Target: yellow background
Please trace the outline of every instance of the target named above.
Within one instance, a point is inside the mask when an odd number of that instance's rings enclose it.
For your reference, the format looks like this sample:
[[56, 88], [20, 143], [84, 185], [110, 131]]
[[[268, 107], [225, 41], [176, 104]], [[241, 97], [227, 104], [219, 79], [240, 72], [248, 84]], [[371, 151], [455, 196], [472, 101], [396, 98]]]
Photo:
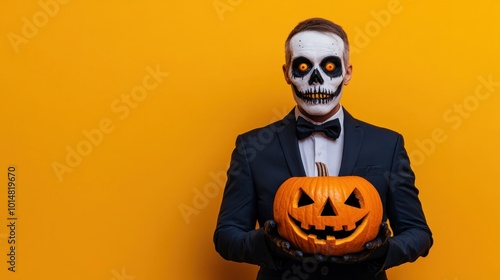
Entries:
[[[499, 189], [498, 168], [500, 130], [498, 109], [500, 105], [500, 2], [494, 0], [458, 1], [379, 0], [375, 1], [268, 1], [258, 0], [154, 1], [92, 1], [60, 0], [23, 1], [7, 0], [0, 3], [0, 138], [0, 279], [137, 279], [255, 279], [256, 266], [225, 261], [215, 252], [212, 237], [222, 193], [222, 183], [236, 135], [279, 119], [294, 106], [291, 92], [282, 75], [281, 66], [284, 61], [283, 43], [289, 31], [302, 19], [317, 16], [329, 18], [344, 26], [350, 37], [352, 49], [353, 79], [344, 92], [343, 104], [355, 117], [396, 130], [404, 135], [428, 221], [434, 234], [435, 244], [427, 258], [389, 270], [390, 279], [434, 280], [500, 279], [498, 267]], [[17, 167], [17, 273], [7, 271], [7, 169], [10, 164]], [[67, 155], [78, 149], [85, 154], [78, 160]], [[54, 171], [54, 165], [67, 167], [62, 174]], [[159, 71], [161, 75], [154, 79], [150, 71]], [[94, 135], [93, 145], [86, 135]], [[183, 215], [180, 209], [191, 210]]]

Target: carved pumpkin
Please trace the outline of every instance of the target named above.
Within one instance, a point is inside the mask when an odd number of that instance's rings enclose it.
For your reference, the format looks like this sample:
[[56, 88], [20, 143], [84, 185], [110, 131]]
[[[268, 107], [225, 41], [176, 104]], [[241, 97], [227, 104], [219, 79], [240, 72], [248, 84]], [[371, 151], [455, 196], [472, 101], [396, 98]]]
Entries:
[[354, 253], [363, 250], [365, 243], [374, 239], [377, 235], [382, 219], [382, 204], [377, 190], [366, 179], [356, 176], [345, 176], [339, 177], [329, 176], [326, 167], [323, 163], [317, 163], [319, 177], [291, 177], [281, 185], [276, 194], [273, 207], [275, 220], [281, 237], [287, 240], [295, 247], [306, 253], [339, 256], [349, 253]]

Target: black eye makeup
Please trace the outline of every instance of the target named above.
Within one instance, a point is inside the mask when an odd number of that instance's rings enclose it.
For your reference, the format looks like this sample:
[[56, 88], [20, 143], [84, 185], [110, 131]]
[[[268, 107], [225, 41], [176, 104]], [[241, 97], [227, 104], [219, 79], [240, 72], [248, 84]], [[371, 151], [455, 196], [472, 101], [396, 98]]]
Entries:
[[333, 78], [338, 77], [342, 75], [342, 66], [340, 58], [336, 56], [329, 56], [325, 58], [321, 61], [320, 65], [324, 73], [331, 78]]
[[304, 57], [296, 57], [292, 62], [292, 67], [291, 72], [293, 77], [296, 78], [300, 78], [306, 76], [311, 70], [313, 65], [310, 60]]

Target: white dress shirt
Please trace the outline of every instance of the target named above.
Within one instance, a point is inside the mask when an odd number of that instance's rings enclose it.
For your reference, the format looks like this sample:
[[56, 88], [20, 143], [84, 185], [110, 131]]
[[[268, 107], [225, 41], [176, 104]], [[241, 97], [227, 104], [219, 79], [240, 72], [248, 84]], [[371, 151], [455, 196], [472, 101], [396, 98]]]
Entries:
[[[343, 124], [344, 116], [342, 106], [340, 106], [339, 110], [331, 117], [324, 122], [326, 122], [338, 118], [341, 126], [341, 132], [338, 138], [335, 140], [330, 139], [322, 132], [317, 132], [299, 141], [299, 148], [303, 165], [307, 176], [312, 177], [317, 176], [317, 172], [315, 162], [322, 162], [326, 164], [330, 176], [338, 176], [342, 159], [343, 146], [344, 140], [344, 133]], [[306, 120], [314, 124], [319, 125], [323, 123], [315, 122], [303, 115], [296, 106], [295, 111], [295, 117], [297, 118], [300, 116]]]

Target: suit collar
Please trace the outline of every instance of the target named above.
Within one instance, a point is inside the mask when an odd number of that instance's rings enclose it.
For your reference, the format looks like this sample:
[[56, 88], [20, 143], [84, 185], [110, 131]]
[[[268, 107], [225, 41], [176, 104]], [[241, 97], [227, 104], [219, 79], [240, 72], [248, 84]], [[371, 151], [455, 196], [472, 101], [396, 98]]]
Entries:
[[299, 149], [297, 136], [296, 129], [296, 120], [293, 108], [290, 113], [282, 119], [281, 123], [277, 130], [278, 139], [279, 139], [288, 168], [292, 177], [302, 177], [306, 175], [301, 158]]
[[344, 112], [344, 145], [341, 165], [339, 173], [339, 176], [344, 176], [352, 174], [352, 172], [355, 166], [360, 150], [363, 139], [363, 131], [360, 126], [359, 122], [355, 119], [343, 108]]

